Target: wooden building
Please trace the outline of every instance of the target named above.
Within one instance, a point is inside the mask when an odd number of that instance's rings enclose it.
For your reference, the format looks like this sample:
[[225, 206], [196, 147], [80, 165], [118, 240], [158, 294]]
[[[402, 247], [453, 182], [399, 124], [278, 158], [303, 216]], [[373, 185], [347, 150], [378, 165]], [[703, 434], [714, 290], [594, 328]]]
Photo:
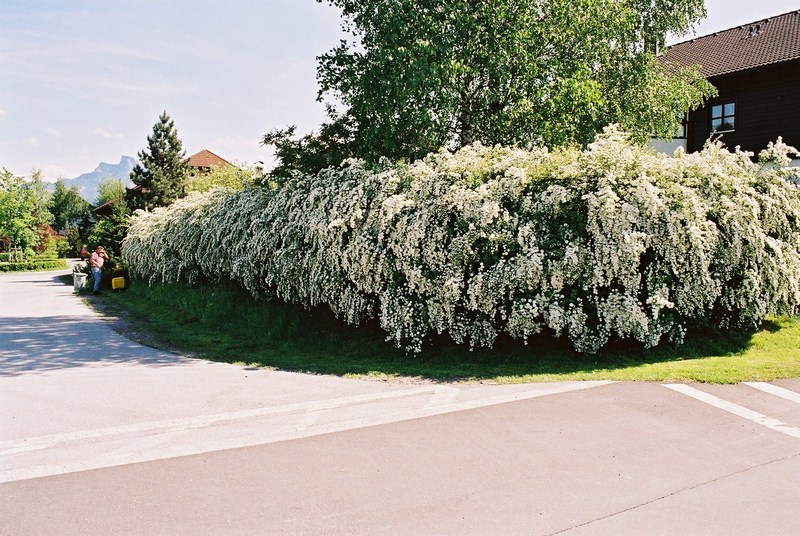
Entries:
[[199, 152], [190, 156], [188, 160], [188, 164], [190, 168], [190, 173], [192, 176], [210, 173], [215, 168], [224, 168], [234, 165], [206, 149], [204, 149]]
[[786, 144], [800, 148], [800, 10], [797, 10], [673, 45], [660, 58], [677, 64], [698, 66], [700, 71], [718, 90], [718, 96], [710, 100], [701, 108], [689, 113], [685, 123], [683, 146], [690, 152], [701, 150], [709, 136], [719, 137], [726, 146], [732, 149], [737, 146], [757, 154], [780, 135]]

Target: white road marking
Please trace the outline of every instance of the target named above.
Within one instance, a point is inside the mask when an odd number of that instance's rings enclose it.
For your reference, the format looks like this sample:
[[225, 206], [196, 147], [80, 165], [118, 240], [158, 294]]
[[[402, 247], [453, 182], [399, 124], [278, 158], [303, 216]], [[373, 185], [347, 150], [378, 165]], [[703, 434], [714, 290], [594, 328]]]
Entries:
[[800, 393], [771, 384], [763, 382], [743, 382], [743, 384], [762, 391], [782, 398], [800, 404]]
[[[307, 413], [326, 413], [347, 410], [347, 406], [417, 396], [430, 393], [436, 398], [436, 391], [440, 386], [427, 386], [418, 388], [249, 410], [221, 414], [136, 424], [13, 440], [0, 442], [0, 483], [16, 481], [129, 464], [266, 444], [450, 413], [521, 400], [584, 389], [612, 383], [607, 381], [574, 382], [539, 385], [532, 389], [447, 403], [440, 397], [441, 405], [418, 405], [386, 412], [377, 408], [366, 417], [343, 419], [334, 422], [316, 423], [317, 417], [308, 418]], [[295, 412], [297, 417], [287, 423], [249, 426], [246, 430], [239, 429], [222, 438], [204, 441], [185, 435], [191, 431], [219, 425], [236, 424], [245, 419], [273, 416], [291, 418]], [[18, 455], [46, 449], [57, 462], [11, 468], [7, 462]], [[100, 454], [75, 457], [73, 453], [76, 447], [104, 448], [102, 441], [110, 442], [114, 448]], [[443, 390], [439, 397], [447, 396], [453, 398], [453, 391]], [[59, 459], [59, 448], [65, 448], [65, 454]]]
[[301, 427], [311, 427], [316, 425], [323, 417], [331, 412], [334, 408], [328, 408], [324, 409], [319, 409], [306, 411], [301, 422]]
[[372, 402], [385, 399], [418, 395], [433, 392], [433, 386], [412, 389], [384, 392], [275, 406], [224, 413], [167, 420], [138, 423], [126, 425], [12, 440], [0, 441], [0, 456], [44, 449], [62, 444], [89, 439], [103, 438], [133, 433], [156, 432], [162, 433], [201, 428], [215, 425], [271, 415], [296, 412], [316, 412], [341, 406]]
[[425, 409], [435, 407], [449, 405], [455, 402], [459, 395], [460, 390], [457, 388], [446, 386], [437, 386], [433, 394], [425, 407]]
[[665, 387], [721, 409], [743, 418], [747, 419], [778, 432], [800, 439], [800, 429], [790, 426], [779, 420], [769, 417], [757, 412], [707, 393], [684, 384], [663, 384]]

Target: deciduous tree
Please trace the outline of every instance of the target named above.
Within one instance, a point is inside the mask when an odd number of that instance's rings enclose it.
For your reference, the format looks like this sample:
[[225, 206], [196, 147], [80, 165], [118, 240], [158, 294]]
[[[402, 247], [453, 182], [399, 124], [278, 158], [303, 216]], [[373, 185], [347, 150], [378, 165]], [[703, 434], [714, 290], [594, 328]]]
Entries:
[[206, 173], [200, 173], [190, 178], [187, 187], [187, 192], [205, 192], [217, 188], [221, 188], [229, 190], [240, 190], [246, 186], [254, 184], [258, 180], [262, 178], [256, 168], [249, 166], [239, 166], [231, 165], [215, 167]]
[[58, 231], [65, 231], [69, 228], [77, 227], [88, 217], [90, 210], [90, 204], [81, 197], [76, 186], [68, 188], [63, 180], [57, 180], [54, 191], [50, 198], [49, 209], [53, 217], [53, 227]]
[[130, 213], [126, 199], [126, 188], [120, 179], [108, 178], [100, 182], [98, 197], [96, 204], [99, 206], [106, 203], [110, 203], [110, 212], [98, 221], [88, 238], [90, 245], [94, 247], [101, 245], [114, 256], [119, 255], [121, 244], [127, 232]]
[[325, 168], [338, 165], [344, 160], [356, 155], [354, 144], [354, 124], [350, 115], [338, 115], [332, 107], [328, 105], [327, 112], [329, 121], [323, 123], [317, 132], [313, 132], [299, 139], [294, 138], [296, 127], [290, 126], [284, 129], [273, 129], [262, 138], [263, 145], [274, 146], [278, 165], [270, 171], [270, 177], [279, 181], [290, 177], [293, 172], [315, 173]]
[[344, 29], [358, 39], [344, 42], [318, 58], [319, 100], [330, 94], [345, 105], [347, 119], [354, 124], [353, 153], [372, 161], [383, 155], [392, 158], [415, 158], [446, 145], [455, 149], [478, 140], [487, 145], [544, 143], [549, 146], [588, 143], [606, 124], [617, 123], [643, 140], [653, 134], [668, 137], [675, 131], [682, 114], [712, 94], [713, 88], [695, 71], [662, 65], [654, 54], [667, 32], [684, 32], [705, 13], [703, 0], [318, 0], [342, 9]]
[[35, 247], [40, 239], [38, 230], [48, 225], [52, 221], [52, 217], [47, 208], [50, 196], [45, 187], [38, 171], [34, 171], [29, 179], [16, 176], [4, 168], [0, 174], [0, 238], [5, 238], [10, 246], [19, 247], [26, 251]]

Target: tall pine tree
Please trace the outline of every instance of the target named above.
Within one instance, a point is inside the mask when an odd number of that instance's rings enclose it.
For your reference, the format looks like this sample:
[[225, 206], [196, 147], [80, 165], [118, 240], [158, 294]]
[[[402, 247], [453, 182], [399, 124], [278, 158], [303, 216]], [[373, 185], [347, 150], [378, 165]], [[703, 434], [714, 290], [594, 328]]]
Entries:
[[173, 121], [164, 110], [158, 121], [153, 127], [153, 132], [148, 138], [148, 148], [138, 152], [139, 162], [129, 176], [136, 186], [128, 191], [128, 201], [131, 209], [149, 209], [168, 205], [185, 194], [189, 171], [187, 160]]

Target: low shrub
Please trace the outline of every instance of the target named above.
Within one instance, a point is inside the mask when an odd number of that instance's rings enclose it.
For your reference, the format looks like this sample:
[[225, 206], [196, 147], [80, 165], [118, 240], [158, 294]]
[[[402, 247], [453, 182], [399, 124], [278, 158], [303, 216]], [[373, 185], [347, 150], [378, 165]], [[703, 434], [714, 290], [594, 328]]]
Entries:
[[545, 329], [568, 337], [579, 352], [595, 352], [613, 338], [633, 339], [653, 347], [666, 338], [680, 343], [687, 329], [711, 326], [754, 327], [768, 314], [796, 314], [800, 305], [800, 190], [784, 178], [783, 157], [791, 149], [778, 142], [765, 155], [779, 165], [753, 164], [749, 154], [712, 144], [700, 153], [663, 156], [630, 143], [625, 135], [611, 127], [584, 151], [470, 146], [455, 153], [443, 151], [411, 165], [387, 165], [373, 171], [354, 160], [311, 176], [296, 176], [275, 190], [214, 191], [185, 198], [168, 207], [135, 214], [122, 250], [134, 274], [155, 281], [235, 280], [257, 296], [273, 296], [310, 306], [326, 303], [339, 316], [354, 324], [377, 317], [390, 340], [416, 352], [430, 333], [447, 333], [457, 342], [489, 347], [502, 332], [523, 340]]
[[36, 271], [51, 270], [57, 270], [68, 269], [69, 267], [65, 259], [37, 259], [37, 260], [18, 262], [0, 262], [0, 272]]

